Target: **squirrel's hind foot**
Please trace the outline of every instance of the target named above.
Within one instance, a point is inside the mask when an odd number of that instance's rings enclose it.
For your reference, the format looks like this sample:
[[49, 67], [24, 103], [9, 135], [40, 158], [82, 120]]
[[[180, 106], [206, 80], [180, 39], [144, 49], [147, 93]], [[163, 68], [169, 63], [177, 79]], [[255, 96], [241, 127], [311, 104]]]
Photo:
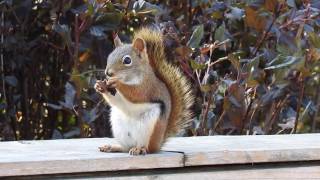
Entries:
[[123, 148], [121, 146], [117, 145], [105, 145], [100, 147], [99, 148], [100, 152], [123, 152]]
[[135, 155], [133, 156], [142, 155], [146, 155], [147, 153], [147, 149], [143, 147], [134, 147], [130, 149], [129, 152], [130, 155]]

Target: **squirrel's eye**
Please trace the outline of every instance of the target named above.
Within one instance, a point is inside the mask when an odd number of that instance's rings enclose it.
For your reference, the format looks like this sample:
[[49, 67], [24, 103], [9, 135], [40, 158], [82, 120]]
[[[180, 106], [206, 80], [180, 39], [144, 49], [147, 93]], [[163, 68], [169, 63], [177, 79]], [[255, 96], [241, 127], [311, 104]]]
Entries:
[[122, 62], [123, 64], [128, 66], [131, 65], [132, 61], [130, 56], [128, 55], [127, 55], [122, 58]]

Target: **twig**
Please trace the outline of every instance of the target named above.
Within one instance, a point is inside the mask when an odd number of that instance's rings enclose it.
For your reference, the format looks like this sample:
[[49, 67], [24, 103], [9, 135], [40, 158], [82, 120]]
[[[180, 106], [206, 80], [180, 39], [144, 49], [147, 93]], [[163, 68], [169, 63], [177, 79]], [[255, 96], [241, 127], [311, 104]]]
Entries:
[[[256, 87], [255, 87], [253, 96], [254, 97], [250, 98], [250, 102], [247, 109], [246, 113], [242, 121], [244, 122], [246, 122], [247, 117], [248, 118], [250, 110], [251, 110], [254, 99], [254, 98], [256, 95]], [[249, 134], [250, 134], [252, 122], [253, 115], [255, 114], [256, 110], [257, 109], [258, 109], [260, 102], [260, 100], [257, 105], [258, 105], [257, 108], [255, 108], [250, 117], [249, 124]], [[243, 123], [243, 125], [241, 129], [241, 135], [242, 133], [244, 128], [244, 124], [246, 123]]]
[[193, 19], [192, 10], [192, 0], [189, 0], [188, 4], [189, 6], [189, 10], [188, 8], [189, 14], [188, 20], [189, 26], [192, 24], [192, 17]]
[[271, 23], [266, 31], [264, 31], [262, 38], [259, 40], [257, 44], [254, 52], [253, 54], [254, 58], [265, 40], [269, 32], [271, 31], [272, 27], [276, 20], [276, 17], [273, 17], [273, 19]]
[[126, 16], [129, 10], [129, 6], [131, 2], [131, 0], [128, 0], [128, 3], [126, 7], [124, 16]]
[[218, 126], [224, 117], [226, 113], [223, 109], [223, 112], [216, 123], [213, 129], [213, 132], [215, 132]]
[[316, 121], [318, 114], [319, 109], [320, 111], [320, 85], [318, 85], [316, 90], [315, 103], [316, 110], [312, 117], [311, 116], [312, 122], [312, 132], [314, 133], [316, 130]]
[[214, 62], [210, 63], [209, 65], [210, 67], [223, 61], [228, 60], [228, 57], [227, 56], [225, 57], [220, 58]]
[[209, 96], [207, 104], [205, 110], [203, 114], [203, 118], [202, 116], [203, 119], [201, 125], [202, 129], [206, 129], [207, 119], [208, 121], [208, 115], [210, 107], [210, 106], [212, 103], [212, 96], [213, 98], [212, 93], [214, 93], [216, 91], [216, 87], [218, 86], [216, 86], [210, 90], [208, 94], [209, 94]]
[[9, 6], [9, 10], [12, 12], [13, 16], [19, 25], [23, 24], [22, 23], [21, 21], [18, 17], [15, 11], [12, 7], [13, 6]]
[[272, 114], [271, 118], [268, 124], [266, 124], [265, 130], [265, 134], [269, 134], [269, 132], [272, 126], [273, 125], [276, 118], [278, 114], [279, 114], [286, 102], [289, 97], [289, 95], [287, 95], [283, 100], [278, 103], [276, 107], [276, 111]]
[[271, 23], [266, 31], [264, 32], [262, 37], [256, 46], [256, 48], [253, 54], [253, 56], [256, 56], [257, 53], [265, 40], [266, 40], [267, 36], [271, 30], [277, 18], [277, 16], [279, 13], [282, 7], [282, 4], [281, 4], [277, 6], [273, 15], [273, 18]]
[[296, 109], [296, 115], [294, 127], [291, 132], [292, 133], [294, 133], [295, 134], [297, 130], [297, 127], [300, 114], [300, 110], [302, 102], [304, 91], [305, 86], [304, 84], [304, 80], [303, 78], [300, 82], [300, 87], [299, 98], [298, 103]]
[[[7, 102], [6, 94], [5, 81], [4, 65], [4, 52], [3, 48], [1, 48], [1, 53], [0, 57], [1, 61], [1, 71], [2, 81], [3, 97], [6, 104]], [[2, 12], [1, 15], [1, 28], [4, 29], [4, 12]], [[1, 47], [3, 47], [4, 41], [4, 35], [2, 30], [1, 32], [1, 42], [2, 46]]]
[[76, 77], [80, 76], [84, 76], [84, 75], [93, 73], [97, 72], [100, 73], [105, 71], [102, 69], [96, 69], [94, 70], [89, 70], [82, 73], [76, 74], [72, 74], [70, 75]]
[[74, 26], [75, 30], [74, 28], [75, 34], [75, 42], [74, 57], [74, 61], [76, 66], [80, 65], [79, 64], [78, 60], [79, 48], [79, 40], [80, 36], [79, 25], [78, 21], [79, 17], [78, 19], [79, 15], [77, 13], [75, 16], [75, 28]]

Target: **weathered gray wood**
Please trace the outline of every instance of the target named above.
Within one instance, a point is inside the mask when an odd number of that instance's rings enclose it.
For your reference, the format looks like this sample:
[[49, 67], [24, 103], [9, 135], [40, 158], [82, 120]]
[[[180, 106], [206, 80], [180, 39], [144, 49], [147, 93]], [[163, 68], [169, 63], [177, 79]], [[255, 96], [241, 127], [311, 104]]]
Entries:
[[103, 171], [115, 171], [122, 170], [143, 169], [162, 168], [179, 167], [183, 167], [183, 154], [179, 153], [164, 152], [143, 156], [129, 156], [128, 153], [103, 153], [98, 151], [98, 146], [108, 143], [115, 143], [113, 139], [104, 138], [102, 139], [82, 139], [60, 140], [34, 141], [4, 142], [0, 142], [0, 176], [14, 176], [27, 175], [48, 174], [69, 173]]
[[286, 135], [252, 136], [228, 136], [200, 137], [178, 138], [171, 139], [162, 150], [182, 152], [185, 154], [185, 166], [211, 165], [228, 164], [272, 162], [301, 161], [320, 160], [320, 134], [301, 134], [297, 135]]
[[[299, 165], [293, 166], [289, 164], [281, 165], [277, 165], [273, 164], [269, 165], [256, 165], [255, 166], [245, 165], [238, 166], [208, 167], [186, 169], [176, 170], [168, 170], [164, 171], [160, 170], [146, 173], [128, 174], [125, 173], [120, 175], [95, 174], [89, 175], [82, 177], [68, 177], [68, 179], [77, 180], [84, 179], [101, 180], [105, 179], [120, 180], [133, 180], [137, 179], [146, 180], [187, 180], [191, 179], [198, 180], [235, 180], [233, 179], [242, 180], [251, 180], [255, 179], [264, 180], [301, 180], [320, 179], [320, 170], [319, 166], [307, 165]], [[61, 179], [65, 178], [62, 175]]]
[[[166, 168], [176, 168], [186, 166], [239, 164], [280, 162], [301, 161], [313, 161], [320, 160], [320, 134], [302, 134], [298, 135], [256, 136], [222, 136], [200, 137], [178, 138], [171, 138], [165, 145], [161, 153], [143, 156], [130, 156], [126, 153], [102, 153], [98, 151], [97, 147], [107, 143], [115, 144], [114, 140], [109, 138], [89, 139], [56, 140], [40, 141], [0, 142], [0, 176], [10, 176], [33, 175], [50, 174], [113, 171], [128, 170]], [[315, 167], [320, 169], [320, 165]]]

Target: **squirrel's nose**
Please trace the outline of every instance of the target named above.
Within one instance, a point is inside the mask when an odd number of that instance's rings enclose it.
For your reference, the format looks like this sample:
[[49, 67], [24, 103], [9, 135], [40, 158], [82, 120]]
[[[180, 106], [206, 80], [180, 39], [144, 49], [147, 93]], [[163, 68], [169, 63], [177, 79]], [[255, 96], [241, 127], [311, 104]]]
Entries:
[[114, 74], [113, 73], [110, 69], [106, 69], [105, 72], [106, 76], [110, 77]]

